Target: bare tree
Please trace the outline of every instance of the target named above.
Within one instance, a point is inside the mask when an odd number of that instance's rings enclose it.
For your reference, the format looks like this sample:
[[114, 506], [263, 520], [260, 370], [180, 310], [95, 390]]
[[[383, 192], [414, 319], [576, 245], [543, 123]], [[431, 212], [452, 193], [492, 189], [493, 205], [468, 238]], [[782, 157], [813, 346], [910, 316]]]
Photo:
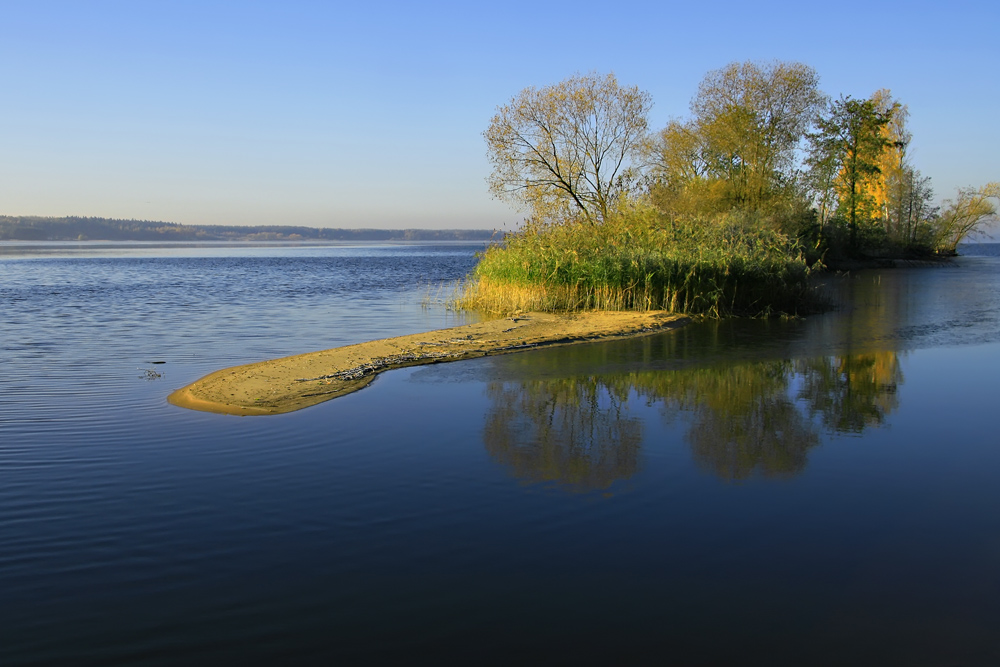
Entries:
[[524, 89], [506, 105], [499, 108], [484, 134], [493, 171], [488, 180], [491, 192], [497, 197], [526, 207], [536, 219], [552, 221], [581, 215], [592, 223], [604, 222], [621, 201], [638, 186], [638, 156], [647, 132], [647, 115], [651, 105], [651, 96], [635, 87], [621, 87], [613, 74], [591, 74], [572, 77], [552, 86]]
[[939, 217], [932, 222], [933, 243], [937, 251], [954, 254], [958, 245], [969, 235], [982, 232], [984, 227], [997, 221], [997, 208], [992, 199], [1000, 199], [1000, 182], [991, 182], [979, 188], [960, 188], [955, 201], [946, 201], [944, 209]]

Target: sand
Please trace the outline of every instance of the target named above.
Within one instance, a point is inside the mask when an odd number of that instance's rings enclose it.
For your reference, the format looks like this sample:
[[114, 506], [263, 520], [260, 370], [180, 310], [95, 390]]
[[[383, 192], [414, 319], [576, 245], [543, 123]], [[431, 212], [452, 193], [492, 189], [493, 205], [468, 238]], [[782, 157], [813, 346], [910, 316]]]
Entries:
[[639, 312], [601, 312], [566, 314], [530, 313], [511, 318], [492, 320], [424, 333], [395, 337], [224, 369], [210, 374], [170, 394], [168, 401], [173, 405], [196, 410], [243, 416], [279, 414], [299, 410], [356, 391], [370, 384], [379, 373], [399, 367], [460, 360], [552, 346], [631, 337], [683, 326], [689, 318], [663, 311]]

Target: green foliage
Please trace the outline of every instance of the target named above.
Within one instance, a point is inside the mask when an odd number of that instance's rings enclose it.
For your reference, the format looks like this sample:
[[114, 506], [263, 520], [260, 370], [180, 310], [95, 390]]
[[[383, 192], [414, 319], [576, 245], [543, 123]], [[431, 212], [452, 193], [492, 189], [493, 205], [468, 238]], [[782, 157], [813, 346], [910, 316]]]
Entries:
[[891, 145], [884, 130], [891, 120], [895, 106], [886, 111], [881, 110], [873, 99], [859, 100], [843, 97], [831, 104], [829, 113], [817, 120], [817, 131], [809, 136], [812, 141], [810, 163], [836, 191], [849, 228], [851, 249], [859, 248], [859, 228], [877, 217], [873, 199], [864, 187], [865, 179], [880, 173], [880, 159], [885, 149]]
[[799, 181], [796, 155], [805, 135], [825, 97], [818, 91], [818, 78], [814, 70], [800, 63], [775, 62], [764, 64], [746, 62], [731, 64], [707, 74], [691, 104], [693, 117], [687, 121], [672, 120], [653, 140], [650, 149], [652, 188], [656, 203], [665, 211], [677, 215], [712, 215], [737, 211], [755, 215], [761, 223], [786, 231], [801, 209], [808, 209], [808, 199]]
[[730, 315], [760, 316], [778, 312], [794, 313], [808, 305], [807, 277], [810, 273], [800, 249], [780, 232], [760, 227], [751, 218], [728, 217], [671, 219], [650, 206], [636, 206], [597, 226], [580, 221], [557, 224], [532, 223], [486, 251], [458, 301], [462, 307], [502, 314], [531, 310], [635, 309], [640, 311], [661, 309], [720, 317]]
[[763, 64], [748, 62], [730, 64], [705, 76], [691, 105], [694, 116], [693, 125], [703, 147], [702, 153], [709, 176], [722, 180], [726, 207], [757, 213], [781, 206], [793, 192], [787, 187], [795, 173], [795, 154], [824, 99], [818, 88], [818, 77], [815, 71], [802, 63], [776, 62]]
[[997, 206], [992, 200], [1000, 200], [1000, 182], [993, 182], [979, 188], [960, 188], [956, 198], [945, 202], [946, 206], [939, 216], [930, 221], [926, 230], [928, 242], [939, 253], [952, 255], [956, 253], [957, 246], [968, 236], [981, 233], [986, 226], [997, 222]]

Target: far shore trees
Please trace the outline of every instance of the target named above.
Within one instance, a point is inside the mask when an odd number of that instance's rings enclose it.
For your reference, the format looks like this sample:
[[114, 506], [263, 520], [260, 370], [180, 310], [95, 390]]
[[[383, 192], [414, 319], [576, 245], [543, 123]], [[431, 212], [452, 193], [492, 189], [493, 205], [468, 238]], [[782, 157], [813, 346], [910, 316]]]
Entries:
[[490, 190], [498, 197], [525, 207], [536, 220], [566, 219], [578, 215], [593, 223], [606, 221], [623, 199], [636, 190], [638, 170], [634, 163], [648, 130], [647, 114], [651, 106], [651, 96], [635, 87], [620, 87], [615, 75], [577, 75], [551, 86], [524, 89], [497, 112], [484, 134], [493, 171], [489, 179]]

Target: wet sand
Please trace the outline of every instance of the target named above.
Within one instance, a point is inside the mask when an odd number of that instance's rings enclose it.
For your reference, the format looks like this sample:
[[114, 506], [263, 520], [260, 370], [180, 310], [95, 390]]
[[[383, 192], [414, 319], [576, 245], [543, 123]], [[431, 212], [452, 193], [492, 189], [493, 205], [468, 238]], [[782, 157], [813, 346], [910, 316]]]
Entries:
[[401, 367], [460, 360], [551, 346], [631, 337], [683, 326], [689, 318], [664, 311], [640, 312], [614, 312], [601, 311], [566, 314], [532, 313], [424, 333], [401, 336], [233, 367], [214, 372], [170, 394], [168, 401], [174, 405], [196, 410], [235, 415], [264, 415], [285, 413], [305, 408], [358, 390], [368, 385], [381, 372]]

